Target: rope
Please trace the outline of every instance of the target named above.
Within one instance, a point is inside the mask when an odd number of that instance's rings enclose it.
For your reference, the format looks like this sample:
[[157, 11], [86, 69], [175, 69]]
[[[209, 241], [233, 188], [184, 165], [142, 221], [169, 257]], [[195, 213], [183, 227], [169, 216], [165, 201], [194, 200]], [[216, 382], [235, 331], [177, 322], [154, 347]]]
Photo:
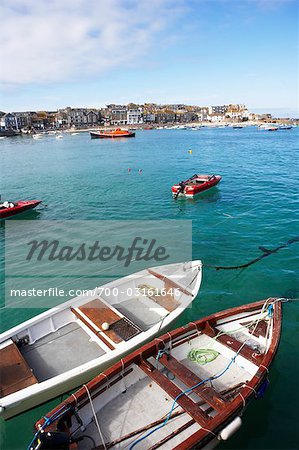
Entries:
[[192, 361], [193, 361], [200, 365], [204, 365], [214, 360], [218, 357], [219, 353], [218, 351], [211, 349], [191, 349], [188, 353], [187, 357]]
[[77, 406], [78, 402], [78, 400], [75, 394], [73, 393], [70, 395], [74, 398], [76, 406]]
[[299, 236], [297, 236], [291, 239], [290, 239], [285, 243], [279, 246], [272, 250], [266, 248], [262, 246], [258, 248], [263, 252], [261, 255], [254, 259], [246, 263], [240, 265], [232, 266], [217, 266], [206, 264], [204, 264], [205, 267], [212, 268], [216, 270], [233, 270], [246, 268], [269, 256], [290, 245], [294, 243], [299, 241]]
[[106, 450], [106, 446], [98, 420], [96, 414], [93, 404], [92, 399], [88, 388], [84, 383], [83, 387], [85, 387], [90, 403], [91, 407], [94, 417], [95, 421], [100, 437], [101, 440], [104, 448]]
[[35, 441], [38, 437], [43, 431], [44, 429], [52, 423], [56, 421], [66, 413], [70, 408], [70, 406], [63, 405], [63, 406], [56, 411], [53, 415], [49, 417], [45, 416], [43, 417], [45, 421], [44, 423], [34, 435], [30, 443], [27, 448], [27, 450], [34, 450], [38, 448], [39, 447], [33, 447]]

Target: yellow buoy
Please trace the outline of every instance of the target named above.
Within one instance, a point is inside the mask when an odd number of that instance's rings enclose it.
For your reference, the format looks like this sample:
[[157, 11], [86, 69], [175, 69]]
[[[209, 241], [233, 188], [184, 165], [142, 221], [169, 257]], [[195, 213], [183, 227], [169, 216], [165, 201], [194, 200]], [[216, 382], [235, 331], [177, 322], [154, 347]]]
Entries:
[[187, 153], [192, 154], [192, 150], [191, 149], [187, 151], [189, 152]]

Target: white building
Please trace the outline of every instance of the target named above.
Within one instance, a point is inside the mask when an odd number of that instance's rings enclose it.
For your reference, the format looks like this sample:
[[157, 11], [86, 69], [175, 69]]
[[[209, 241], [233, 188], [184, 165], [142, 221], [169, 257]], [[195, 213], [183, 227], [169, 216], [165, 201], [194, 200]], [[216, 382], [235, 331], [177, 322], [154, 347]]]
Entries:
[[139, 124], [143, 123], [142, 114], [142, 113], [141, 109], [129, 109], [127, 112], [127, 123], [128, 125]]
[[224, 121], [225, 117], [224, 114], [216, 113], [211, 113], [213, 114], [209, 114], [209, 120], [212, 122], [220, 122]]

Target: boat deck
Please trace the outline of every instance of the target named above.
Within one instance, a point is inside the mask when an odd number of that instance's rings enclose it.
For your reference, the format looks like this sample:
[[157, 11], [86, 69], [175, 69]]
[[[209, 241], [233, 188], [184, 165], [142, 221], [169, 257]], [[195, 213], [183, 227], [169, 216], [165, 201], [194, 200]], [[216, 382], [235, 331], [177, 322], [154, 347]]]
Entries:
[[[105, 354], [105, 352], [96, 342], [92, 342], [89, 335], [84, 330], [81, 326], [74, 322], [71, 322], [54, 332], [38, 340], [33, 344], [22, 347], [20, 351], [24, 359], [31, 368], [38, 381], [41, 382], [75, 368]], [[76, 353], [76, 357], [74, 357], [74, 349]]]
[[[140, 433], [135, 434], [134, 431], [139, 429], [143, 429], [145, 424], [162, 423], [166, 416], [172, 404], [172, 397], [166, 393], [155, 383], [146, 377], [127, 389], [125, 394], [121, 394], [115, 399], [104, 407], [97, 415], [105, 442], [110, 444], [108, 448], [115, 450], [127, 449]], [[159, 440], [167, 437], [172, 432], [189, 423], [187, 434], [181, 433], [169, 442], [164, 444], [163, 449], [171, 449], [180, 443], [182, 438], [186, 438], [190, 432], [196, 433], [201, 427], [195, 422], [190, 423], [190, 416], [183, 412], [181, 408], [177, 408], [176, 412], [181, 411], [181, 414], [170, 420], [166, 426], [147, 438], [145, 442], [140, 444], [140, 448], [149, 448]], [[94, 437], [98, 437], [98, 431], [93, 420], [88, 427], [86, 434]], [[79, 450], [85, 450], [87, 441], [83, 440], [78, 444]], [[123, 440], [123, 437], [131, 433], [135, 435]], [[96, 449], [101, 449], [103, 448], [100, 444]], [[122, 441], [117, 443], [118, 439]]]
[[[151, 430], [156, 429], [154, 433], [147, 436], [145, 441], [140, 444], [140, 448], [156, 449], [161, 447], [165, 450], [172, 449], [193, 434], [209, 427], [214, 417], [226, 410], [230, 403], [230, 399], [236, 395], [243, 384], [253, 375], [241, 365], [234, 363], [230, 368], [220, 379], [216, 379], [211, 383], [201, 385], [190, 392], [185, 391], [215, 373], [223, 370], [230, 361], [230, 355], [225, 344], [215, 343], [215, 339], [203, 334], [173, 349], [169, 353], [161, 356], [158, 361], [153, 357], [138, 362], [134, 370], [137, 381], [129, 384], [130, 375], [123, 379], [123, 391], [106, 403], [100, 404], [102, 400], [100, 396], [94, 399], [97, 415], [107, 447], [116, 450], [127, 448], [137, 439], [145, 435]], [[200, 365], [186, 358], [191, 348], [211, 348], [214, 344], [220, 352], [216, 359], [205, 365]], [[89, 435], [93, 437], [97, 442], [96, 450], [104, 450], [98, 439], [98, 431], [92, 418], [87, 430]], [[178, 403], [173, 410], [170, 420], [162, 427], [158, 428], [165, 420], [171, 408], [175, 397]], [[79, 450], [84, 449], [84, 440], [79, 445]]]

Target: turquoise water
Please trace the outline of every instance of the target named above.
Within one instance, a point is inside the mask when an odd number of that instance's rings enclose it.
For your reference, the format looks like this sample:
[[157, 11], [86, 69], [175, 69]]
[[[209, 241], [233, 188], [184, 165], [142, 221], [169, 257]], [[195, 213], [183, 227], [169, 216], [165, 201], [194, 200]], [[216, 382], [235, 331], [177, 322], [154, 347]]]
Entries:
[[[48, 206], [25, 214], [19, 219], [41, 221], [51, 219], [77, 220], [136, 219], [193, 219], [193, 258], [200, 258], [204, 263], [212, 265], [235, 265], [244, 263], [260, 255], [259, 246], [273, 248], [284, 243], [298, 234], [297, 197], [298, 169], [298, 129], [271, 133], [251, 127], [244, 129], [203, 129], [199, 131], [179, 130], [161, 130], [137, 131], [135, 139], [108, 141], [90, 140], [88, 133], [72, 136], [67, 134], [61, 141], [50, 135], [36, 141], [29, 137], [4, 139], [0, 141], [2, 198], [17, 199], [40, 198]], [[288, 449], [297, 447], [295, 419], [297, 386], [298, 303], [294, 301], [284, 305], [283, 335], [278, 354], [270, 374], [271, 383], [264, 399], [252, 402], [244, 416], [243, 428], [231, 439], [220, 447], [224, 449]], [[175, 326], [219, 310], [272, 296], [299, 298], [299, 289], [296, 279], [296, 268], [298, 264], [298, 242], [241, 271], [216, 271], [208, 267], [204, 268], [202, 288], [192, 308], [186, 311]], [[10, 421], [2, 427], [2, 448], [22, 450], [31, 439], [33, 423], [58, 402], [52, 401]], [[197, 172], [222, 174], [223, 179], [218, 189], [205, 193], [196, 200], [173, 200], [170, 191], [171, 185]], [[1, 308], [1, 332], [40, 312], [33, 309], [7, 309]], [[0, 223], [0, 234], [3, 244], [5, 224]]]

